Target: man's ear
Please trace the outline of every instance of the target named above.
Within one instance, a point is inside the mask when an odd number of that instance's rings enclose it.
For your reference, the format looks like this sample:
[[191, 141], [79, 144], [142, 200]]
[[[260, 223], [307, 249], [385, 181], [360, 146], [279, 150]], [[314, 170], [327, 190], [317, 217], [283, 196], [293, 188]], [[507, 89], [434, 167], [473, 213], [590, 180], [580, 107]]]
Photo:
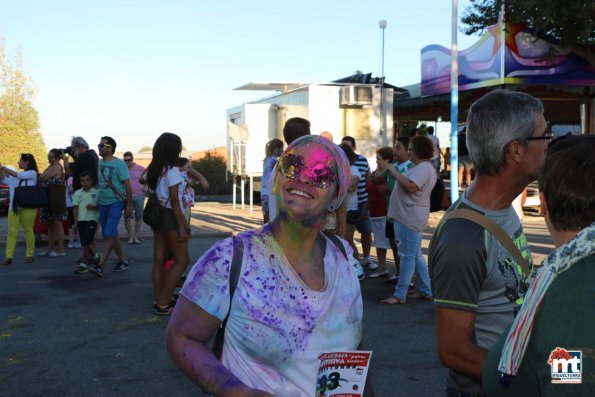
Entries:
[[545, 202], [545, 197], [542, 191], [539, 193], [540, 203], [540, 215], [544, 217], [549, 216], [546, 200]]
[[524, 146], [521, 142], [517, 141], [512, 141], [514, 142], [509, 143], [506, 149], [506, 154], [507, 156], [510, 160], [511, 161], [515, 163], [520, 163], [522, 159], [522, 155], [523, 155], [525, 151], [525, 147]]

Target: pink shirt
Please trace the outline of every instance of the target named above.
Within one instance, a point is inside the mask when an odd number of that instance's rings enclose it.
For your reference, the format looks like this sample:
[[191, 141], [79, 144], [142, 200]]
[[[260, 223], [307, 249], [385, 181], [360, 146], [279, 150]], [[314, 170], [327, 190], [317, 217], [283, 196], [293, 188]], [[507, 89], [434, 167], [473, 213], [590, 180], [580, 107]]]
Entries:
[[137, 164], [135, 164], [128, 168], [129, 174], [129, 179], [131, 187], [133, 197], [135, 196], [144, 195], [143, 186], [139, 181], [140, 177], [145, 170], [145, 168]]

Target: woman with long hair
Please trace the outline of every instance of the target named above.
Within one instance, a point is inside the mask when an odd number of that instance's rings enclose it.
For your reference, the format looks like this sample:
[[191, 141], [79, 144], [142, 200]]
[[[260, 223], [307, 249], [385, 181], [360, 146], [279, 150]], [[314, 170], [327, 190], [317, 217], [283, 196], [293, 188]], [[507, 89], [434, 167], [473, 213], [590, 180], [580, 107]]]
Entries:
[[[40, 220], [47, 223], [48, 227], [48, 246], [46, 251], [39, 253], [39, 256], [58, 257], [65, 256], [64, 245], [64, 236], [63, 221], [68, 218], [68, 213], [66, 209], [66, 201], [64, 192], [60, 195], [54, 197], [48, 193], [49, 202], [48, 207], [40, 209]], [[61, 151], [57, 149], [51, 149], [48, 153], [48, 161], [49, 165], [39, 177], [39, 181], [48, 192], [53, 184], [66, 187], [66, 183], [64, 170], [60, 162], [62, 155]], [[61, 200], [60, 203], [53, 203], [52, 200]]]
[[20, 185], [23, 186], [36, 186], [38, 177], [38, 169], [34, 155], [27, 153], [22, 153], [19, 159], [18, 166], [24, 171], [18, 172], [14, 171], [0, 164], [0, 181], [9, 185], [9, 197], [10, 201], [8, 215], [8, 229], [6, 245], [5, 258], [3, 265], [11, 265], [13, 260], [19, 226], [22, 225], [26, 243], [26, 252], [25, 263], [32, 263], [34, 254], [35, 244], [35, 238], [33, 229], [37, 212], [37, 208], [18, 208], [13, 201], [15, 188]]
[[[146, 180], [148, 187], [155, 191], [160, 205], [160, 219], [158, 227], [152, 227], [153, 235], [153, 256], [152, 277], [154, 293], [154, 312], [159, 315], [168, 315], [172, 312], [174, 303], [172, 301], [174, 290], [179, 282], [189, 262], [188, 245], [188, 238], [190, 234], [190, 227], [182, 212], [179, 188], [182, 184], [182, 177], [177, 166], [182, 147], [182, 141], [176, 134], [164, 132], [156, 141], [153, 147], [153, 158], [147, 169]], [[164, 268], [164, 263], [171, 253], [173, 262], [169, 269]]]

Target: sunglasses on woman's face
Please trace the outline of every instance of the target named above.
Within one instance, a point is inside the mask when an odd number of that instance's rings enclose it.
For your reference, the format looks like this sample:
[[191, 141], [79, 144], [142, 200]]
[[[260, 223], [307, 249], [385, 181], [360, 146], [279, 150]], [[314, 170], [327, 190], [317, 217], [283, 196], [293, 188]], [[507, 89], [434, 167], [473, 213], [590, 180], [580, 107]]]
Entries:
[[303, 156], [289, 154], [279, 159], [278, 169], [280, 174], [286, 178], [291, 179], [298, 179], [298, 177], [304, 177], [310, 182], [305, 182], [318, 188], [326, 189], [332, 186], [336, 182], [337, 178], [335, 170], [331, 167], [322, 163], [318, 163], [310, 167], [305, 166]]

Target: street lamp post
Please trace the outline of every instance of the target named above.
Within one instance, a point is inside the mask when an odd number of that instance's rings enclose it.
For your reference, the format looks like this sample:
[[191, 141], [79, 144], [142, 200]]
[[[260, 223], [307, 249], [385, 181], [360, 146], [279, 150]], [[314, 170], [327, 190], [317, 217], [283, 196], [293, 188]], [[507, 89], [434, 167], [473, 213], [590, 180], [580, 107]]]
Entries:
[[382, 31], [382, 41], [381, 64], [381, 86], [380, 84], [381, 92], [380, 90], [381, 96], [381, 125], [380, 134], [383, 135], [386, 130], [386, 112], [384, 108], [385, 103], [384, 98], [384, 82], [385, 78], [384, 73], [384, 35], [387, 24], [386, 20], [379, 20], [379, 27]]

